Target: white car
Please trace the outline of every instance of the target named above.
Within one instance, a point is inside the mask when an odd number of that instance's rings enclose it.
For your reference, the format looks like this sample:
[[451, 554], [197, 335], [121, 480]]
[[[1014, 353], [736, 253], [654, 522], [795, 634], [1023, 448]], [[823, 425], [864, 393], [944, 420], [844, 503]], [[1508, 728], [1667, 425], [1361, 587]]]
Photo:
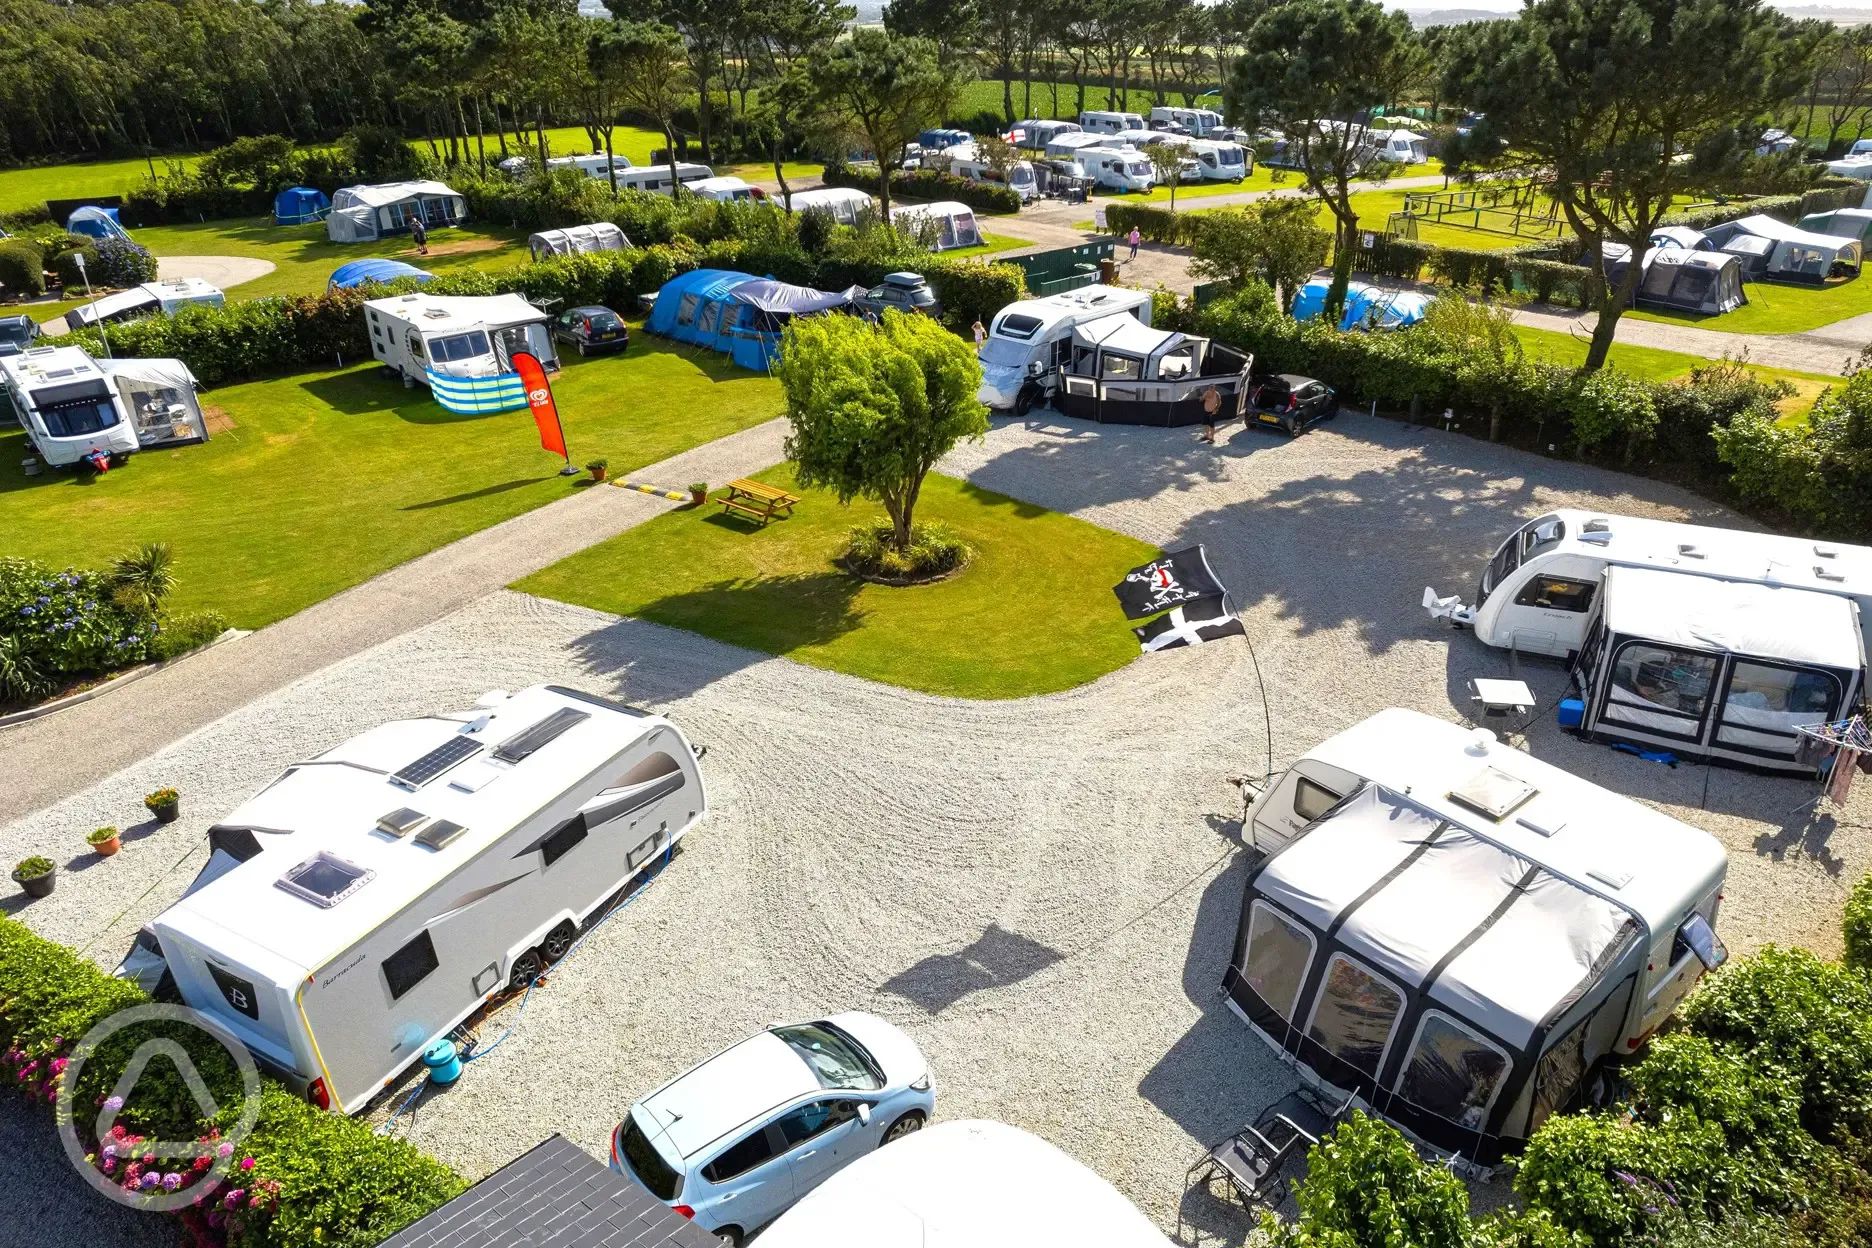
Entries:
[[736, 1044], [638, 1100], [613, 1134], [610, 1167], [730, 1245], [736, 1245], [855, 1159], [921, 1129], [934, 1111], [932, 1080], [927, 1061], [907, 1034], [869, 1013], [847, 1012], [814, 1022], [776, 1026]]

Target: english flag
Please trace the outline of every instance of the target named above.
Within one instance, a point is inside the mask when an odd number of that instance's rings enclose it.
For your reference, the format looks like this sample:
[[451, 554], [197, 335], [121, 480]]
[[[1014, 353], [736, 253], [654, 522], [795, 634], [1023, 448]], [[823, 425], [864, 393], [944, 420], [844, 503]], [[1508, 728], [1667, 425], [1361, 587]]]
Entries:
[[562, 426], [543, 366], [536, 356], [527, 352], [515, 352], [512, 359], [525, 391], [529, 406], [535, 419], [543, 449], [560, 455], [569, 462]]

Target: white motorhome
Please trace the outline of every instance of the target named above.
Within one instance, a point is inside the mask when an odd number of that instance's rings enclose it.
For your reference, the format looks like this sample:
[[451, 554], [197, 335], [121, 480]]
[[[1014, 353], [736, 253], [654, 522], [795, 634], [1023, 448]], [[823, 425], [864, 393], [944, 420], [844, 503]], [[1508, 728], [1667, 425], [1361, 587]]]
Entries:
[[[672, 165], [664, 164], [629, 168], [618, 173], [617, 184], [619, 188], [655, 192], [670, 190], [672, 183]], [[713, 177], [713, 170], [706, 165], [679, 162], [673, 166], [675, 178], [687, 188], [689, 184]]]
[[1240, 182], [1254, 173], [1253, 152], [1237, 142], [1205, 139], [1186, 140], [1187, 146], [1199, 164], [1199, 175], [1203, 180]]
[[1079, 125], [1084, 131], [1092, 133], [1117, 134], [1134, 131], [1143, 131], [1147, 129], [1144, 118], [1135, 112], [1088, 110], [1079, 114]]
[[1084, 176], [1092, 179], [1095, 185], [1122, 192], [1149, 192], [1155, 184], [1154, 170], [1148, 158], [1136, 148], [1128, 146], [1120, 149], [1094, 148], [1081, 149], [1072, 159]]
[[754, 188], [743, 179], [733, 176], [716, 176], [684, 181], [685, 189], [699, 197], [722, 202], [748, 201], [757, 198]]
[[99, 463], [143, 449], [205, 441], [208, 436], [197, 395], [199, 384], [185, 364], [173, 359], [95, 360], [79, 346], [36, 347], [0, 358], [0, 386], [36, 457], [48, 466], [68, 466], [84, 461]]
[[761, 1233], [763, 1248], [1014, 1248], [1074, 1244], [1111, 1248], [1170, 1248], [1170, 1243], [1155, 1225], [1101, 1176], [1048, 1142], [1012, 1126], [988, 1120], [960, 1120], [925, 1128], [855, 1161], [819, 1185]]
[[1017, 146], [1026, 150], [1045, 152], [1052, 141], [1060, 135], [1079, 132], [1081, 128], [1077, 123], [1046, 119], [1026, 119], [1015, 123], [1011, 128], [1007, 137]]
[[796, 213], [812, 210], [827, 211], [838, 224], [855, 225], [864, 213], [875, 213], [878, 204], [873, 196], [859, 189], [842, 187], [823, 187], [791, 193], [791, 209]]
[[[603, 152], [550, 158], [546, 162], [549, 170], [574, 169], [592, 179], [608, 181], [611, 169], [622, 172], [633, 167], [631, 161], [623, 155], [614, 155], [608, 159]], [[537, 160], [523, 156], [514, 156], [500, 162], [498, 168], [510, 177], [523, 178], [529, 171], [538, 167]]]
[[511, 358], [516, 351], [532, 353], [549, 372], [559, 367], [546, 313], [515, 294], [481, 297], [436, 296], [418, 292], [364, 303], [373, 356], [408, 387], [426, 384], [438, 402], [454, 411], [496, 411], [526, 404]]
[[1204, 137], [1224, 128], [1224, 119], [1220, 113], [1209, 109], [1158, 106], [1152, 108], [1149, 118], [1152, 127], [1181, 127], [1194, 137]]
[[147, 923], [118, 973], [152, 988], [167, 975], [185, 1003], [225, 1024], [263, 1064], [319, 1106], [347, 1114], [360, 1111], [431, 1046], [501, 991], [530, 983], [636, 878], [708, 812], [695, 753], [679, 728], [664, 718], [570, 688], [538, 686], [486, 695], [469, 711], [386, 723], [291, 768], [209, 830], [210, 859], [180, 900]]
[[990, 408], [1024, 414], [1036, 402], [1046, 402], [1061, 368], [1071, 368], [1075, 328], [1117, 313], [1128, 313], [1148, 327], [1153, 302], [1149, 291], [1094, 285], [1050, 296], [1012, 303], [996, 314], [979, 354], [983, 377], [977, 400]]
[[1473, 628], [1483, 644], [1534, 654], [1571, 658], [1583, 645], [1607, 568], [1620, 566], [1656, 568], [1691, 576], [1805, 589], [1853, 599], [1862, 614], [1872, 609], [1872, 548], [1793, 537], [1567, 509], [1563, 509], [1524, 523], [1499, 546], [1483, 570], [1475, 604], [1466, 608], [1426, 590], [1424, 601], [1435, 617]]
[[1232, 1008], [1310, 1082], [1354, 1095], [1429, 1145], [1487, 1168], [1519, 1148], [1547, 1117], [1581, 1104], [1603, 1066], [1633, 1056], [1700, 978], [1727, 957], [1714, 929], [1727, 865], [1724, 847], [1709, 834], [1507, 746], [1486, 732], [1390, 708], [1308, 750], [1254, 801], [1247, 820], [1252, 844], [1267, 855], [1249, 874], [1224, 989]]
[[953, 146], [944, 151], [950, 173], [973, 181], [1005, 184], [1019, 195], [1023, 203], [1030, 202], [1039, 196], [1039, 190], [1033, 164], [1025, 160], [1016, 161], [1009, 167], [1005, 181], [981, 158], [974, 144], [970, 142]]
[[200, 277], [188, 277], [145, 283], [74, 308], [67, 315], [67, 324], [73, 328], [88, 327], [104, 322], [121, 322], [153, 315], [169, 316], [186, 306], [224, 307], [226, 301], [223, 291]]

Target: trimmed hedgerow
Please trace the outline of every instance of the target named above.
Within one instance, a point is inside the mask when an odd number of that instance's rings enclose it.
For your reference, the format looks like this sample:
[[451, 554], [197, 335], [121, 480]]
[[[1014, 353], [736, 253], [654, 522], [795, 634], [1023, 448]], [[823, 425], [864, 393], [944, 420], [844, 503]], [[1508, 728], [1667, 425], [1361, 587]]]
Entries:
[[0, 240], [0, 290], [11, 296], [22, 298], [35, 298], [45, 292], [45, 251], [31, 239], [20, 237]]
[[1844, 960], [1846, 965], [1862, 972], [1872, 970], [1872, 875], [1867, 875], [1856, 884], [1849, 895], [1843, 914]]

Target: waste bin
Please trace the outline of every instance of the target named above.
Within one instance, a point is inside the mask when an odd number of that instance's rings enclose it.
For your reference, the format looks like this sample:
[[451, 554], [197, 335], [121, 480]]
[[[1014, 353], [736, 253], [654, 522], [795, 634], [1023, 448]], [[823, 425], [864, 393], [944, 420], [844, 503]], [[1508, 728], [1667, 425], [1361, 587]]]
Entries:
[[1118, 275], [1118, 264], [1114, 256], [1100, 259], [1099, 265], [1100, 281], [1105, 284], [1116, 284]]

